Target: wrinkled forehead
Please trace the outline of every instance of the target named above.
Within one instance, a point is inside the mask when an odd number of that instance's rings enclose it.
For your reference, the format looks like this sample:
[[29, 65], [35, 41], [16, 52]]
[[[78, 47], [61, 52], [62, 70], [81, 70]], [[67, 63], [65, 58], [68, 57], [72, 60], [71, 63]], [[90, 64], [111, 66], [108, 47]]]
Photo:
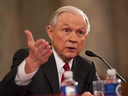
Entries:
[[[87, 34], [88, 34], [90, 30], [90, 26], [88, 18], [86, 15], [86, 14], [83, 13], [83, 11], [76, 9], [78, 10], [69, 9], [71, 10], [67, 9], [69, 10], [58, 10], [53, 13], [50, 19], [50, 24], [53, 28], [53, 30], [58, 20], [58, 18], [61, 14], [66, 12], [70, 12], [77, 15], [81, 15], [82, 16], [84, 21], [87, 26]], [[68, 18], [68, 17], [67, 16], [67, 18]]]
[[[63, 11], [65, 12], [60, 12], [62, 13], [58, 14], [57, 20], [63, 13], [70, 13], [78, 16], [82, 16], [83, 17], [83, 21], [84, 21], [86, 25], [87, 23], [86, 19], [84, 15], [84, 14], [76, 12], [67, 11]], [[69, 18], [68, 16], [67, 18]]]
[[72, 27], [73, 28], [74, 27], [76, 29], [84, 29], [86, 32], [87, 28], [87, 23], [85, 23], [84, 18], [80, 15], [68, 12], [63, 12], [65, 13], [60, 14], [60, 16], [59, 16], [56, 24], [55, 27], [62, 26], [60, 27], [64, 26], [62, 27], [66, 26], [64, 27], [68, 26], [66, 27]]

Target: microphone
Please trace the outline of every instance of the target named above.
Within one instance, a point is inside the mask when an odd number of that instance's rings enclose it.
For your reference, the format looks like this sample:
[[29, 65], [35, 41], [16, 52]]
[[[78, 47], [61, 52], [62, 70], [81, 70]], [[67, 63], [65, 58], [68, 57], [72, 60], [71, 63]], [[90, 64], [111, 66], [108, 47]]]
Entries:
[[[104, 59], [94, 53], [90, 51], [86, 51], [85, 54], [88, 56], [93, 57], [97, 57], [103, 61], [110, 69], [113, 69]], [[119, 78], [124, 82], [125, 82], [127, 81], [116, 72], [117, 77]]]

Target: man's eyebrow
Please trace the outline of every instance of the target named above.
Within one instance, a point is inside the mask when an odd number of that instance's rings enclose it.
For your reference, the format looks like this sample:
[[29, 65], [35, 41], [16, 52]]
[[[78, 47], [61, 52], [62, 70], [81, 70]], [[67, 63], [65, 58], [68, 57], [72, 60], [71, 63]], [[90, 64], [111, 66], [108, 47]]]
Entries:
[[69, 24], [65, 23], [61, 26], [69, 26]]
[[[71, 26], [69, 24], [65, 23], [61, 26], [63, 27], [64, 26]], [[80, 29], [86, 31], [86, 29], [83, 25]]]
[[86, 31], [87, 30], [83, 27], [79, 28], [82, 29]]

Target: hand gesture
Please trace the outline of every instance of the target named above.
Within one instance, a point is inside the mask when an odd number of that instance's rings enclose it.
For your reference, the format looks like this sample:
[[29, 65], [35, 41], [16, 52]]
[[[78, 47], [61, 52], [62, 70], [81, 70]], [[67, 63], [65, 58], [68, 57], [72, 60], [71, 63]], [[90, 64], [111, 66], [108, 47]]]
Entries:
[[40, 39], [35, 42], [33, 38], [32, 34], [29, 30], [25, 30], [25, 32], [27, 35], [28, 41], [29, 55], [26, 59], [25, 71], [27, 75], [28, 74], [37, 70], [40, 66], [42, 64], [46, 63], [48, 59], [52, 53], [51, 47], [50, 46], [44, 39]]

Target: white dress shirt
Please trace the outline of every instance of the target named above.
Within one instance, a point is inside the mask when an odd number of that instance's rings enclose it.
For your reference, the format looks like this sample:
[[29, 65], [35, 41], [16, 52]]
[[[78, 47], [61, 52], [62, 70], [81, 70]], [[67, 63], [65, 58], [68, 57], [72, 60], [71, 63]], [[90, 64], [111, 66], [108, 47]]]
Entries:
[[[35, 71], [29, 74], [26, 74], [24, 68], [25, 70], [26, 59], [18, 66], [18, 70], [15, 78], [15, 83], [18, 85], [26, 85], [30, 83], [31, 81], [31, 79], [35, 74], [38, 70], [38, 69]], [[61, 84], [61, 79], [62, 75], [64, 72], [64, 68], [63, 67], [65, 63], [64, 61], [63, 63], [63, 61], [58, 55], [52, 47], [53, 55], [54, 53], [55, 60], [57, 67], [59, 78], [59, 84]], [[68, 63], [70, 68], [71, 70], [73, 59]]]

